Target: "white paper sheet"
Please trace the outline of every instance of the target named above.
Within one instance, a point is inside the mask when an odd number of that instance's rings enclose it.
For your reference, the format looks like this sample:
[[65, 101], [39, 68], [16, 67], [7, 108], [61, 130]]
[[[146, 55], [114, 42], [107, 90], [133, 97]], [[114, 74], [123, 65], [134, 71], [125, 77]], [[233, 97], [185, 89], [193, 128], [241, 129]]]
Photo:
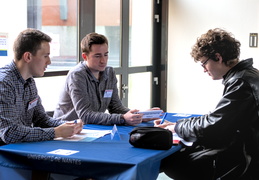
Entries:
[[102, 137], [107, 134], [110, 134], [111, 132], [111, 130], [93, 130], [83, 129], [80, 134], [77, 134], [73, 136], [68, 138], [64, 138], [60, 137], [59, 138], [55, 138], [55, 140], [70, 141], [84, 141], [89, 142], [101, 137]]

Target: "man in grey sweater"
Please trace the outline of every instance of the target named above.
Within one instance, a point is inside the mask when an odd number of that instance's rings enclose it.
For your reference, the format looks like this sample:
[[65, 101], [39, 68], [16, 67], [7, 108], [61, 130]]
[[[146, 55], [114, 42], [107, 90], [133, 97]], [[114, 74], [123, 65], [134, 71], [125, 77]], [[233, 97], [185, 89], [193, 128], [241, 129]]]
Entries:
[[[94, 124], [111, 125], [115, 124], [128, 125], [137, 125], [143, 121], [147, 121], [151, 119], [142, 119], [142, 114], [135, 114], [139, 111], [136, 109], [131, 110], [123, 105], [120, 100], [118, 94], [116, 73], [112, 67], [107, 67], [108, 57], [108, 41], [106, 37], [100, 34], [94, 33], [90, 33], [83, 38], [81, 42], [82, 58], [83, 56], [84, 61], [79, 63], [79, 64], [69, 71], [63, 91], [62, 91], [58, 105], [54, 113], [54, 117], [57, 118], [69, 120], [70, 119], [81, 118], [85, 124]], [[157, 111], [158, 108], [151, 108]], [[105, 113], [107, 109], [109, 113]]]

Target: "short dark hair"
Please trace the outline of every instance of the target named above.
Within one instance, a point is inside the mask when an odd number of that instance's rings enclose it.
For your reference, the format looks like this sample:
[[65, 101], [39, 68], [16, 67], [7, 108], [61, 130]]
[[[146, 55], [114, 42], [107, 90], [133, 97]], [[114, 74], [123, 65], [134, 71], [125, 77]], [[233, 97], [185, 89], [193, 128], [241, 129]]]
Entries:
[[92, 45], [95, 44], [107, 44], [108, 46], [108, 41], [106, 37], [103, 35], [96, 33], [90, 33], [88, 34], [82, 39], [81, 44], [81, 49], [82, 53], [84, 53], [89, 54], [91, 50]]
[[14, 42], [13, 50], [14, 52], [14, 56], [15, 60], [20, 60], [25, 52], [29, 52], [33, 54], [34, 55], [36, 55], [37, 51], [41, 48], [41, 43], [45, 41], [46, 42], [51, 42], [51, 37], [44, 33], [38, 30], [30, 28], [27, 29], [23, 31], [19, 34]]
[[224, 63], [227, 65], [233, 60], [237, 60], [239, 57], [240, 53], [240, 49], [241, 43], [237, 40], [236, 40], [232, 34], [224, 30], [219, 28], [214, 28], [216, 29], [209, 29], [207, 33], [203, 34], [200, 38], [198, 38], [196, 43], [192, 48], [191, 55], [197, 63], [201, 57], [207, 57], [215, 61], [217, 61], [216, 56], [215, 58], [216, 52], [220, 54], [222, 58]]

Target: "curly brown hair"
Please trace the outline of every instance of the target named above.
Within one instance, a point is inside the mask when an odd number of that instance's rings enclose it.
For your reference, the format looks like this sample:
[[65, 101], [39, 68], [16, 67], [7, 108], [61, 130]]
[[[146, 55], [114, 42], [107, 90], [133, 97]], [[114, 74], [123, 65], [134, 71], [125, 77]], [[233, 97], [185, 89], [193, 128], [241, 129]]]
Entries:
[[219, 28], [214, 28], [216, 29], [211, 29], [206, 33], [202, 35], [197, 39], [196, 43], [192, 48], [191, 55], [194, 59], [195, 62], [200, 61], [199, 59], [202, 57], [207, 57], [215, 61], [217, 61], [216, 57], [216, 53], [220, 54], [225, 64], [228, 65], [232, 64], [231, 62], [238, 60], [240, 53], [240, 49], [241, 43], [237, 40], [234, 38], [232, 34], [224, 30]]

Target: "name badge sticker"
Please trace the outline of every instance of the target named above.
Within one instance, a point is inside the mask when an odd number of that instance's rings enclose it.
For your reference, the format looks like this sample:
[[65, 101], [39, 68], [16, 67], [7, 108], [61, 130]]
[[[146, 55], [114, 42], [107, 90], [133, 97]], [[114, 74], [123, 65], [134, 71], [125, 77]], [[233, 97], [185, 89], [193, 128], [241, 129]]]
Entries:
[[105, 90], [104, 94], [104, 98], [111, 98], [112, 96], [113, 90], [111, 89], [107, 89], [109, 90]]
[[29, 102], [28, 109], [29, 110], [36, 106], [38, 102], [38, 98], [35, 98], [35, 99]]

